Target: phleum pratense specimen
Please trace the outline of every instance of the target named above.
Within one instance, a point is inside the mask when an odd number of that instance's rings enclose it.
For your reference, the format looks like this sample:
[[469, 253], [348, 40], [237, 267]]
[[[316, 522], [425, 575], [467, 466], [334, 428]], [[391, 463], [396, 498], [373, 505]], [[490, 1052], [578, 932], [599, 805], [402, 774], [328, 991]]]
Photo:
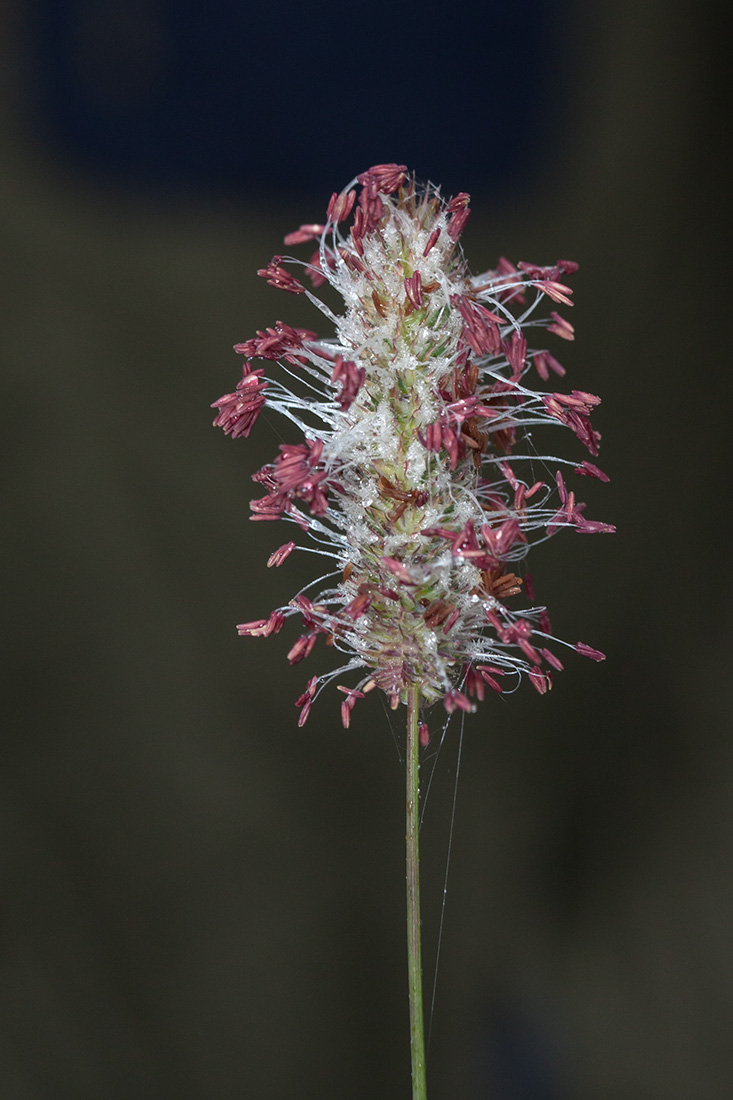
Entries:
[[[322, 686], [341, 677], [343, 726], [349, 726], [354, 705], [375, 687], [385, 693], [392, 707], [408, 706], [408, 890], [413, 1096], [425, 1096], [417, 877], [417, 742], [428, 743], [425, 708], [440, 701], [447, 711], [472, 711], [487, 691], [501, 692], [525, 675], [536, 690], [545, 694], [561, 664], [546, 608], [537, 605], [523, 562], [531, 545], [567, 528], [587, 534], [614, 530], [606, 523], [587, 519], [564, 473], [609, 480], [593, 462], [555, 458], [534, 449], [531, 430], [544, 425], [569, 429], [594, 458], [600, 440], [589, 419], [600, 398], [584, 391], [556, 392], [549, 383], [566, 371], [545, 345], [545, 337], [573, 340], [573, 326], [554, 307], [572, 305], [566, 280], [578, 266], [564, 259], [548, 267], [500, 260], [494, 269], [475, 276], [468, 271], [458, 241], [469, 216], [469, 196], [463, 192], [446, 201], [433, 185], [419, 186], [400, 164], [375, 165], [330, 199], [325, 224], [305, 224], [285, 238], [286, 246], [317, 243], [308, 261], [276, 256], [258, 273], [274, 287], [308, 297], [334, 327], [328, 339], [279, 321], [234, 349], [244, 356], [243, 376], [234, 391], [215, 402], [216, 424], [234, 437], [248, 436], [264, 406], [281, 414], [303, 433], [303, 442], [281, 445], [276, 459], [253, 476], [265, 495], [251, 503], [254, 521], [286, 519], [309, 550], [331, 560], [332, 572], [272, 612], [269, 618], [239, 625], [241, 635], [270, 636], [295, 616], [303, 629], [287, 656], [292, 664], [308, 657], [320, 639], [344, 656], [335, 668], [312, 676], [297, 703], [303, 725]], [[289, 268], [299, 265], [315, 290], [327, 281], [342, 296], [344, 309], [336, 316]], [[267, 565], [280, 567], [298, 544], [292, 539], [274, 551]], [[570, 647], [597, 661], [604, 655], [582, 642]], [[277, 377], [268, 377], [258, 359], [279, 362]]]

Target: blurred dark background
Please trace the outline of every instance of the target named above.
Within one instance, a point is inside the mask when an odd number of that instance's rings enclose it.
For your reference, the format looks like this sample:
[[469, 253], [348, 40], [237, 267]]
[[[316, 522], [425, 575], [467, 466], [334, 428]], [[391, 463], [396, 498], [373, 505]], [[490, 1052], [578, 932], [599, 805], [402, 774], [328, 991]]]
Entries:
[[[230, 346], [278, 319], [318, 327], [309, 303], [275, 292], [255, 276], [289, 230], [322, 217], [329, 194], [374, 162], [396, 160], [474, 201], [464, 246], [474, 271], [504, 255], [540, 262], [576, 258], [576, 344], [564, 351], [569, 385], [599, 393], [606, 486], [583, 483], [592, 516], [618, 523], [613, 538], [559, 537], [533, 554], [532, 575], [559, 634], [606, 650], [605, 665], [572, 659], [550, 695], [491, 699], [466, 724], [429, 1072], [431, 1096], [472, 1100], [726, 1100], [733, 1092], [733, 766], [730, 731], [733, 592], [727, 524], [717, 513], [729, 497], [731, 367], [728, 175], [724, 176], [727, 8], [693, 0], [511, 0], [461, 7], [416, 6], [108, 0], [0, 2], [0, 271], [2, 299], [5, 721], [0, 758], [0, 1014], [0, 1096], [13, 1100], [205, 1100], [409, 1096], [409, 1070], [403, 918], [403, 771], [388, 717], [374, 697], [341, 730], [335, 692], [322, 698], [303, 731], [292, 704], [311, 670], [286, 666], [290, 634], [262, 642], [237, 638], [233, 624], [265, 614], [310, 578], [307, 560], [268, 573], [263, 563], [284, 534], [249, 520], [250, 474], [273, 455], [278, 436], [263, 419], [249, 440], [233, 443], [211, 428], [210, 402], [233, 387], [241, 367]], [[427, 985], [435, 956], [459, 730], [455, 723], [438, 759], [423, 832]]]

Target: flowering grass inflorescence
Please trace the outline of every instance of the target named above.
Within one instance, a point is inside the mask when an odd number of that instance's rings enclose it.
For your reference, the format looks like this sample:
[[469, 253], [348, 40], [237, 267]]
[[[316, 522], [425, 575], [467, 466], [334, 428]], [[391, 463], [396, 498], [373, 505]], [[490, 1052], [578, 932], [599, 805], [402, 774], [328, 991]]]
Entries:
[[[535, 604], [529, 574], [517, 574], [530, 545], [568, 527], [585, 534], [614, 530], [610, 525], [587, 519], [560, 467], [605, 481], [607, 476], [590, 461], [570, 462], [534, 452], [530, 431], [541, 424], [568, 427], [595, 458], [600, 438], [589, 419], [600, 398], [579, 390], [563, 393], [537, 387], [566, 372], [549, 350], [527, 348], [530, 328], [571, 341], [574, 328], [554, 309], [540, 317], [542, 304], [572, 305], [565, 280], [578, 266], [566, 260], [547, 267], [501, 259], [495, 269], [473, 277], [467, 270], [458, 241], [469, 215], [469, 196], [462, 192], [446, 202], [434, 186], [419, 187], [404, 166], [389, 164], [372, 167], [330, 200], [325, 224], [305, 224], [284, 239], [287, 246], [318, 242], [308, 262], [276, 256], [258, 273], [276, 288], [307, 296], [333, 324], [336, 334], [328, 340], [280, 321], [234, 349], [246, 357], [237, 390], [215, 402], [216, 424], [234, 437], [249, 435], [264, 405], [282, 414], [303, 432], [303, 442], [281, 445], [276, 459], [253, 476], [266, 494], [251, 504], [254, 520], [286, 519], [308, 536], [308, 548], [334, 561], [317, 594], [300, 593], [265, 619], [239, 625], [241, 635], [268, 636], [279, 631], [290, 616], [300, 616], [304, 629], [287, 656], [292, 664], [308, 656], [320, 636], [347, 658], [336, 670], [312, 678], [297, 703], [302, 726], [322, 685], [353, 670], [365, 670], [354, 686], [339, 685], [345, 727], [357, 700], [377, 686], [396, 708], [416, 686], [425, 705], [442, 700], [447, 711], [472, 709], [488, 688], [498, 692], [524, 673], [541, 694], [552, 686], [552, 671], [562, 669], [546, 609]], [[302, 264], [314, 288], [328, 281], [344, 299], [344, 312], [337, 316], [283, 264]], [[293, 384], [268, 378], [251, 360], [278, 360]], [[280, 567], [297, 544], [289, 540], [272, 554], [267, 565]], [[604, 654], [579, 642], [574, 650], [599, 661]], [[523, 588], [529, 607], [511, 606]], [[538, 481], [533, 470], [550, 471]]]

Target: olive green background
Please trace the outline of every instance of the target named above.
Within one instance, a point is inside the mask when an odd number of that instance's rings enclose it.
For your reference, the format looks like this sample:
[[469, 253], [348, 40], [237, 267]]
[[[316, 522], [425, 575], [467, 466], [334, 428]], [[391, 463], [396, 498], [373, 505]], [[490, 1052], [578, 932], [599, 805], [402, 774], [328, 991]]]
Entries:
[[[269, 289], [255, 274], [295, 225], [322, 217], [322, 209], [269, 207], [261, 200], [170, 201], [98, 185], [59, 163], [30, 135], [17, 6], [0, 5], [2, 104], [0, 159], [3, 551], [7, 583], [3, 667], [6, 690], [0, 761], [0, 1096], [13, 1100], [195, 1100], [407, 1097], [409, 1093], [403, 920], [402, 769], [388, 718], [375, 698], [357, 708], [350, 731], [340, 729], [337, 692], [322, 695], [305, 730], [296, 729], [293, 700], [324, 656], [290, 670], [284, 658], [292, 636], [262, 641], [236, 638], [234, 623], [266, 614], [310, 578], [309, 559], [266, 571], [265, 559], [285, 530], [249, 522], [250, 474], [276, 451], [277, 434], [262, 420], [250, 440], [233, 443], [211, 428], [209, 403], [233, 386], [241, 367], [230, 346], [277, 319], [318, 327], [309, 304]], [[576, 344], [564, 353], [569, 385], [603, 395], [597, 416], [609, 486], [583, 482], [590, 516], [618, 523], [613, 537], [561, 536], [533, 553], [531, 571], [559, 634], [606, 650], [605, 665], [570, 658], [551, 695], [491, 699], [466, 723], [430, 1068], [431, 1096], [474, 1100], [487, 1095], [482, 1061], [494, 1021], [516, 1016], [541, 1041], [555, 1085], [521, 1095], [579, 1100], [727, 1100], [733, 1088], [733, 815], [730, 533], [730, 194], [724, 163], [724, 7], [687, 0], [576, 2], [566, 108], [571, 122], [560, 160], [517, 199], [475, 206], [464, 244], [473, 270], [492, 265], [499, 254], [541, 262], [576, 258]], [[456, 722], [438, 762], [424, 833], [426, 966], [434, 960], [459, 727]]]

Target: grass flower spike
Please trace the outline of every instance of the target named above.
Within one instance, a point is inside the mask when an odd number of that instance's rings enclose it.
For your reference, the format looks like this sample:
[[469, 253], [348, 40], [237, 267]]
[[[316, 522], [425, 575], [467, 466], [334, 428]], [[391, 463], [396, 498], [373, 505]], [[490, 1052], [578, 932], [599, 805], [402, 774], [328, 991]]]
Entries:
[[[355, 703], [376, 686], [395, 709], [416, 687], [423, 705], [441, 701], [447, 710], [472, 710], [488, 689], [499, 693], [524, 675], [541, 694], [551, 688], [553, 672], [562, 668], [546, 609], [535, 604], [530, 578], [521, 568], [530, 545], [568, 527], [585, 534], [614, 530], [610, 525], [589, 519], [566, 482], [566, 472], [608, 480], [593, 462], [553, 458], [534, 451], [530, 431], [543, 424], [570, 429], [594, 458], [600, 438], [589, 419], [600, 398], [583, 391], [555, 392], [549, 383], [566, 372], [544, 343], [545, 335], [572, 341], [574, 327], [554, 307], [572, 305], [567, 279], [578, 265], [565, 260], [546, 267], [500, 260], [495, 269], [473, 277], [467, 270], [458, 241], [469, 216], [469, 195], [460, 193], [446, 202], [434, 186], [419, 187], [402, 165], [374, 166], [330, 199], [324, 224], [305, 224], [285, 238], [285, 245], [316, 244], [308, 261], [276, 256], [258, 274], [279, 290], [306, 295], [333, 325], [334, 335], [326, 339], [279, 321], [234, 349], [244, 356], [243, 375], [234, 392], [216, 401], [216, 424], [234, 437], [248, 436], [265, 405], [283, 415], [302, 432], [303, 442], [281, 445], [276, 459], [253, 476], [265, 494], [251, 504], [254, 521], [285, 520], [306, 537], [306, 546], [334, 563], [320, 591], [304, 590], [264, 620], [240, 624], [239, 634], [264, 637], [279, 631], [291, 616], [300, 619], [303, 629], [287, 656], [292, 664], [309, 657], [319, 638], [345, 656], [336, 669], [312, 677], [298, 702], [302, 724], [325, 683], [356, 673], [355, 682], [339, 684], [343, 725], [348, 727]], [[336, 316], [305, 284], [316, 288], [327, 281], [342, 296], [345, 309]], [[281, 566], [298, 544], [293, 538], [274, 551], [267, 565]], [[278, 360], [285, 374], [273, 379], [252, 362]], [[602, 653], [580, 642], [573, 649], [598, 661]]]
[[[303, 626], [287, 657], [292, 664], [308, 658], [320, 639], [344, 656], [337, 668], [311, 677], [297, 704], [303, 725], [322, 686], [340, 677], [342, 725], [348, 728], [355, 704], [375, 687], [386, 694], [393, 708], [406, 704], [406, 866], [408, 969], [413, 1100], [427, 1099], [422, 986], [419, 871], [419, 749], [430, 737], [420, 709], [442, 701], [446, 712], [473, 710], [489, 689], [498, 693], [525, 676], [540, 694], [551, 688], [553, 672], [563, 668], [545, 607], [536, 605], [529, 575], [521, 567], [530, 545], [568, 527], [585, 534], [614, 530], [589, 518], [566, 482], [566, 472], [608, 480], [593, 462], [553, 458], [535, 451], [531, 430], [542, 425], [568, 428], [595, 458], [600, 438], [589, 420], [599, 399], [586, 391], [555, 392], [548, 383], [566, 372], [544, 343], [544, 333], [571, 341], [574, 328], [553, 306], [572, 305], [566, 279], [577, 267], [567, 260], [545, 267], [500, 260], [496, 269], [472, 277], [457, 242], [469, 216], [469, 196], [462, 192], [445, 202], [435, 186], [419, 187], [403, 165], [385, 164], [372, 167], [329, 201], [325, 224], [305, 224], [285, 238], [286, 246], [317, 243], [308, 261], [275, 256], [258, 274], [279, 290], [306, 295], [333, 325], [334, 335], [326, 339], [279, 321], [235, 349], [246, 359], [236, 391], [217, 400], [215, 424], [233, 436], [248, 436], [264, 406], [279, 412], [302, 433], [302, 441], [282, 444], [276, 459], [253, 476], [265, 494], [251, 504], [254, 521], [287, 520], [307, 549], [329, 560], [329, 571], [264, 619], [239, 625], [241, 635], [270, 636], [294, 616]], [[314, 289], [328, 282], [344, 300], [343, 312], [336, 316], [289, 268], [298, 264]], [[291, 538], [270, 555], [268, 566], [281, 567], [300, 543]], [[271, 379], [252, 360], [279, 361], [283, 374]], [[571, 648], [599, 661], [604, 654], [581, 642]], [[541, 342], [537, 349], [527, 345], [532, 329]]]

